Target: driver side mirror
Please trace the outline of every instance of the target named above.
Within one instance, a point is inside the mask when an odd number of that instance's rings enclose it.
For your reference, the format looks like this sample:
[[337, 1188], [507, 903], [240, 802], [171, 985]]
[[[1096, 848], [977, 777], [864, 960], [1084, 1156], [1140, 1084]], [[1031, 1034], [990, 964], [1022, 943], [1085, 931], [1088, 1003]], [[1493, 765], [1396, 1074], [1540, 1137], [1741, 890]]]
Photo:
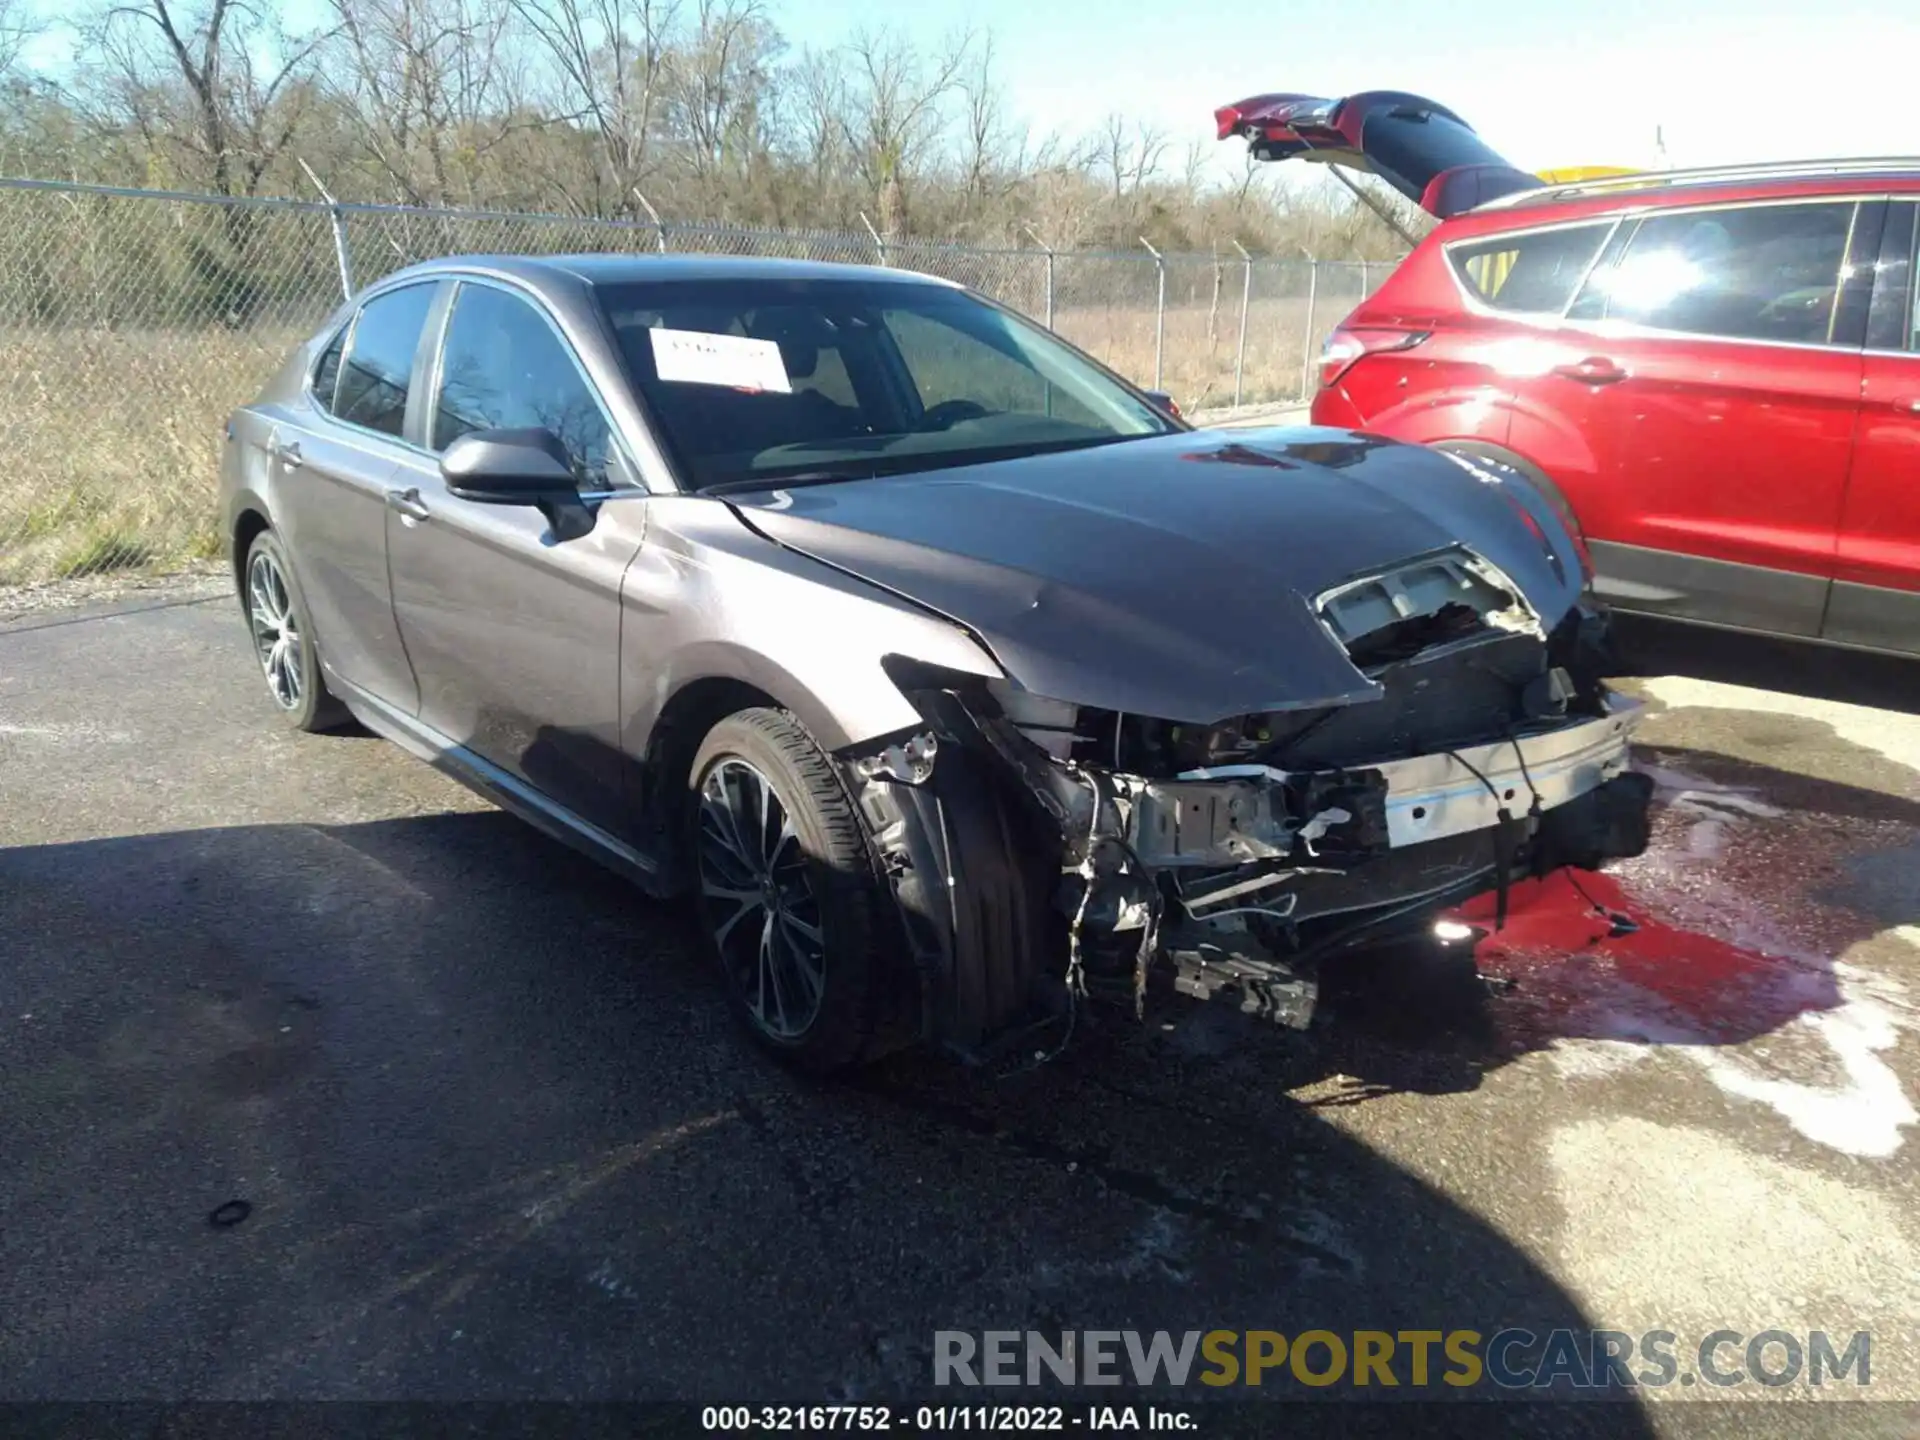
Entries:
[[1143, 392], [1155, 406], [1176, 420], [1184, 420], [1183, 413], [1169, 392], [1155, 389], [1148, 389]]
[[450, 494], [472, 503], [538, 507], [559, 540], [575, 539], [593, 529], [594, 510], [581, 500], [572, 461], [559, 437], [542, 428], [476, 430], [456, 438], [442, 453], [439, 469]]

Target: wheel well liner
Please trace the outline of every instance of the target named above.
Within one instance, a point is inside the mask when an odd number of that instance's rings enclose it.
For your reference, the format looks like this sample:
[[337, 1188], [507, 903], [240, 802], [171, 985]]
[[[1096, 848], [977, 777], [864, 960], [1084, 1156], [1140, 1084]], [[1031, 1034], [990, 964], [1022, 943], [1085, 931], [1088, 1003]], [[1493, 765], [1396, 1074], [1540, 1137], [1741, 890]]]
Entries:
[[987, 758], [956, 747], [943, 747], [931, 783], [916, 785], [849, 779], [865, 819], [881, 870], [892, 885], [910, 954], [920, 977], [923, 1035], [936, 1043], [973, 1057], [1041, 1015], [1050, 908], [1044, 847], [1025, 832], [1024, 817]]
[[240, 510], [235, 519], [232, 538], [233, 542], [231, 561], [236, 592], [243, 587], [247, 552], [257, 536], [271, 528], [269, 520], [259, 510], [250, 506]]

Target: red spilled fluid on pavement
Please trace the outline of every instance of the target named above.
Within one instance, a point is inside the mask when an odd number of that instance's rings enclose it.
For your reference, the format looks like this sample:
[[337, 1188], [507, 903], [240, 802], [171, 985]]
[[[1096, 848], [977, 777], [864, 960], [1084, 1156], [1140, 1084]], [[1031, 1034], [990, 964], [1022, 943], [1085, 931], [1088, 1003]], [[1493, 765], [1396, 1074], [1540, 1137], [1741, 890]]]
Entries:
[[[1834, 1008], [1840, 999], [1830, 968], [1747, 948], [1668, 923], [1611, 875], [1582, 871], [1577, 878], [1562, 872], [1511, 887], [1506, 927], [1495, 932], [1496, 898], [1490, 892], [1458, 908], [1448, 916], [1487, 932], [1474, 953], [1483, 972], [1515, 980], [1520, 994], [1569, 1020], [1597, 999], [1606, 999], [1610, 1026], [1618, 1022], [1623, 986], [1656, 1003], [1642, 1007], [1661, 1031], [1685, 1030], [1672, 1038], [1711, 1044], [1738, 1043], [1772, 1031], [1805, 1012]], [[1618, 935], [1611, 913], [1627, 916], [1638, 928]], [[1563, 1034], [1581, 1034], [1575, 1026], [1559, 1030]], [[1616, 1030], [1596, 1038], [1618, 1038]]]

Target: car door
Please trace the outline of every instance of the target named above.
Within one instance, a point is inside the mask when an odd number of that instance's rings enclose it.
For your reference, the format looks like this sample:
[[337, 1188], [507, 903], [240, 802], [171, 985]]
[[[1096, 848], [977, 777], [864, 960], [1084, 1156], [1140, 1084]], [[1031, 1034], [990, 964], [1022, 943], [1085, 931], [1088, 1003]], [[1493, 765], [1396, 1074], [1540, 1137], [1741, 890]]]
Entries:
[[620, 582], [643, 534], [644, 508], [637, 498], [601, 502], [590, 533], [562, 541], [533, 507], [474, 503], [453, 497], [439, 473], [437, 457], [455, 438], [479, 429], [545, 427], [560, 436], [577, 466], [585, 493], [600, 494], [617, 484], [608, 468], [633, 473], [614, 459], [617, 443], [604, 407], [562, 333], [532, 295], [491, 280], [462, 278], [448, 297], [428, 403], [419, 417], [421, 449], [408, 456], [392, 479], [387, 541], [399, 627], [419, 682], [417, 721], [616, 836], [628, 831], [619, 743]]
[[1831, 641], [1920, 654], [1920, 327], [1916, 327], [1916, 228], [1920, 221], [1920, 201], [1905, 199], [1890, 204], [1877, 263], [1868, 326], [1861, 408], [1837, 548], [1835, 581], [1821, 634]]
[[[1593, 553], [1599, 595], [1622, 608], [1782, 634], [1817, 636], [1826, 604], [1860, 394], [1866, 290], [1850, 280], [1849, 251], [1880, 218], [1881, 207], [1833, 198], [1654, 211], [1611, 246], [1532, 369], [1520, 411], [1565, 417], [1588, 447], [1591, 478], [1568, 494]], [[1512, 444], [1526, 453], [1525, 422], [1515, 419]]]
[[402, 432], [436, 284], [425, 281], [372, 294], [325, 347], [309, 382], [307, 423], [280, 422], [269, 442], [274, 521], [285, 540], [331, 675], [387, 703], [409, 710], [418, 702], [415, 681], [395, 623], [386, 554], [386, 497], [394, 472], [408, 449]]

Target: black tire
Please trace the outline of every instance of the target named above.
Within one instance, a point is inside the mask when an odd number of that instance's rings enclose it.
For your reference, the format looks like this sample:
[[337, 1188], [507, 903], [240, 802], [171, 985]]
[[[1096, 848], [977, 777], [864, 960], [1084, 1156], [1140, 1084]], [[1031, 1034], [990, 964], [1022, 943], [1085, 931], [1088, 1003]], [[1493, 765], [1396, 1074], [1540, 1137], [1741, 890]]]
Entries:
[[[288, 560], [273, 531], [267, 529], [256, 536], [246, 552], [239, 579], [240, 600], [256, 662], [260, 664], [269, 697], [288, 725], [301, 732], [318, 733], [338, 729], [352, 722], [348, 710], [326, 687], [311, 617]], [[269, 631], [275, 639], [284, 637], [292, 643], [270, 655]]]
[[[817, 1076], [877, 1058], [901, 1043], [887, 1032], [887, 987], [900, 983], [902, 972], [887, 915], [885, 882], [877, 873], [857, 810], [826, 756], [803, 726], [785, 711], [757, 707], [734, 714], [713, 727], [699, 747], [690, 771], [686, 826], [695, 907], [704, 946], [723, 974], [734, 1015], [755, 1041], [792, 1067]], [[790, 840], [763, 820], [759, 854], [780, 898], [772, 907], [731, 898], [747, 892], [737, 850], [730, 849], [715, 809], [746, 810], [753, 786], [743, 766], [763, 779], [794, 831]], [[807, 961], [817, 949], [819, 960], [811, 1011], [802, 1004], [809, 994]], [[806, 940], [806, 926], [816, 920], [818, 946]], [[752, 849], [752, 835], [736, 832], [743, 848]], [[812, 905], [799, 899], [802, 882]]]

